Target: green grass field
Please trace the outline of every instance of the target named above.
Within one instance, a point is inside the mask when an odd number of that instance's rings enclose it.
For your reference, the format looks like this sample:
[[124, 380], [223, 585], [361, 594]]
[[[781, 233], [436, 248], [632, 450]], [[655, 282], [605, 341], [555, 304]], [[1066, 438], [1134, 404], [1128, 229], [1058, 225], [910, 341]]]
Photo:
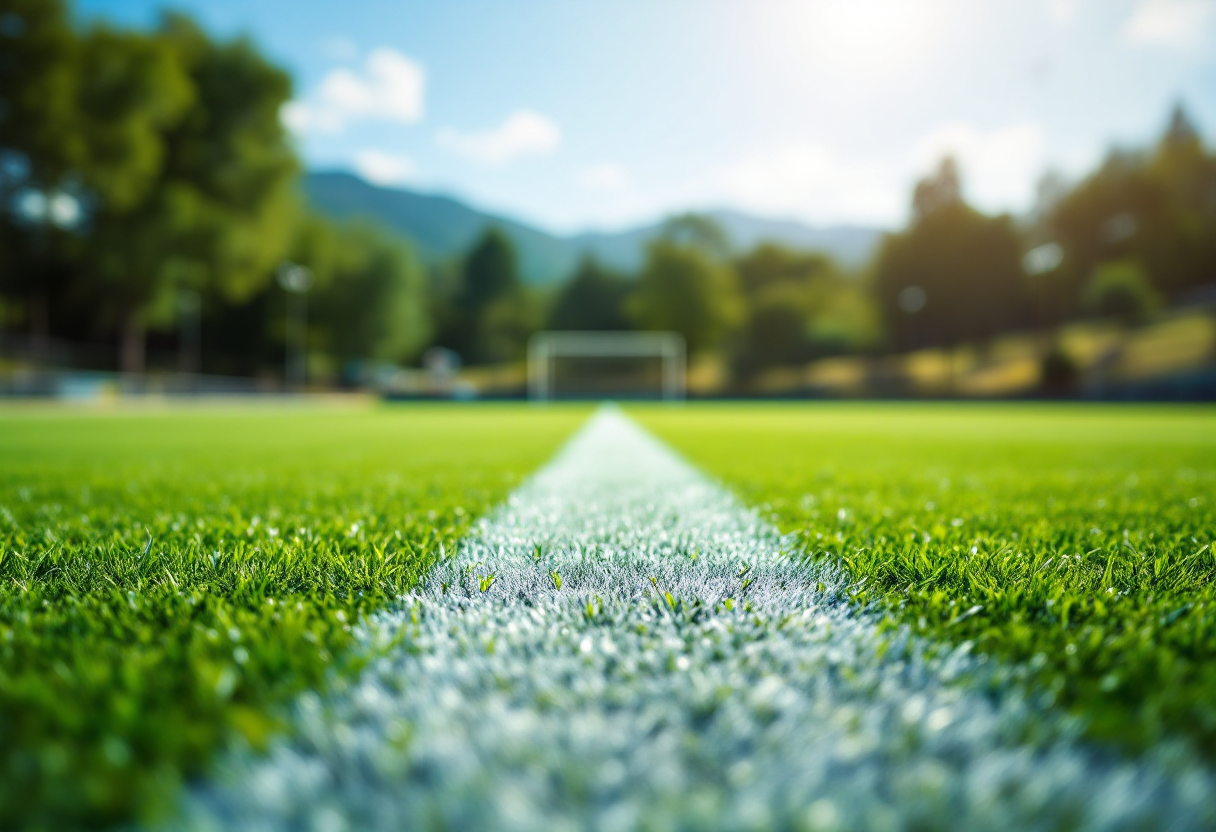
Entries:
[[[277, 729], [294, 694], [324, 685], [326, 673], [353, 673], [370, 657], [352, 650], [352, 624], [404, 592], [484, 513], [545, 460], [591, 411], [588, 407], [422, 406], [363, 409], [263, 408], [97, 412], [14, 409], [0, 412], [0, 829], [94, 827], [165, 811], [182, 779], [204, 771], [211, 754], [232, 738], [258, 747]], [[1210, 760], [1216, 757], [1216, 577], [1216, 411], [1206, 408], [992, 405], [757, 404], [630, 407], [628, 412], [799, 540], [808, 557], [831, 558], [848, 569], [855, 603], [949, 645], [967, 641], [1010, 668], [1007, 683], [1037, 686], [1084, 719], [1091, 736], [1134, 751], [1164, 740], [1182, 742]]]
[[1083, 719], [1091, 736], [1133, 751], [1163, 740], [1182, 741], [1210, 761], [1216, 758], [1216, 460], [1216, 411], [1209, 407], [1151, 407], [1026, 405], [782, 404], [631, 410], [652, 430], [769, 516], [784, 531], [797, 534], [808, 556], [842, 562], [853, 581], [855, 602], [880, 610], [890, 625], [906, 623], [928, 636], [952, 644], [966, 642], [1011, 666], [1010, 683], [1040, 686]]
[[80, 414], [54, 410], [0, 412], [0, 828], [66, 829], [155, 814], [166, 808], [182, 778], [201, 771], [211, 753], [232, 734], [258, 746], [278, 724], [278, 708], [301, 690], [319, 686], [331, 667], [350, 673], [351, 623], [410, 588], [442, 547], [453, 547], [469, 524], [545, 460], [586, 415], [586, 409], [422, 406], [357, 412], [283, 408]]

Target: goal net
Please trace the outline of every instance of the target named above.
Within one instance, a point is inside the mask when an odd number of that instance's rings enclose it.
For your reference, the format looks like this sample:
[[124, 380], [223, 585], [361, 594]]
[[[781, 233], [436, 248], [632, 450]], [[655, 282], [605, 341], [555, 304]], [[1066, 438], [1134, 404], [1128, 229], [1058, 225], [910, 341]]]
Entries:
[[549, 331], [536, 333], [529, 341], [528, 356], [529, 395], [532, 400], [548, 400], [558, 398], [661, 398], [665, 400], [683, 399], [685, 392], [686, 359], [684, 338], [679, 334], [671, 332], [632, 332]]

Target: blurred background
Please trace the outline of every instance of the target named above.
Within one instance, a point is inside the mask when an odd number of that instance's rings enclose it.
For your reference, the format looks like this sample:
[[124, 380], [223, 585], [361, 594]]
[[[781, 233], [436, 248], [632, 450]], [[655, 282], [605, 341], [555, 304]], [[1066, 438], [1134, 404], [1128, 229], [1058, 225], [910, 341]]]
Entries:
[[[1216, 395], [1216, 0], [932, 0], [456, 3], [196, 0], [168, 8], [142, 0], [0, 0], [0, 395], [103, 399], [126, 394], [284, 393], [365, 390], [396, 397], [523, 397], [528, 339], [542, 330], [679, 332], [686, 345], [688, 395], [796, 397], [1062, 397], [1203, 400]], [[619, 358], [606, 364], [619, 392], [645, 392], [657, 372], [639, 363], [632, 389]]]

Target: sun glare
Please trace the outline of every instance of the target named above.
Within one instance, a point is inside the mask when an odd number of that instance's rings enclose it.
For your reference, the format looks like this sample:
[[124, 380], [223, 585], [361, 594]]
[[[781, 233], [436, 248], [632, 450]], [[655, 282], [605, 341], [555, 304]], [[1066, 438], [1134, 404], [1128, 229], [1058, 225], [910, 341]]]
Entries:
[[868, 2], [799, 4], [795, 6], [796, 29], [823, 60], [832, 66], [865, 76], [884, 76], [893, 71], [900, 71], [922, 63], [929, 54], [937, 28], [938, 4], [905, 0], [872, 0]]

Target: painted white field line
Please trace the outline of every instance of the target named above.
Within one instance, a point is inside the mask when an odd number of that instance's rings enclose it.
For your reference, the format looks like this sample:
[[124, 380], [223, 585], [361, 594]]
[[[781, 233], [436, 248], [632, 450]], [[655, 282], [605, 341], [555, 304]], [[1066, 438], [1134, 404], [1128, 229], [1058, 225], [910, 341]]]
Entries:
[[185, 809], [183, 828], [238, 830], [466, 829], [470, 830], [1015, 829], [1199, 829], [1216, 825], [1213, 783], [1207, 772], [1165, 752], [1138, 762], [1119, 760], [1077, 743], [1070, 721], [1000, 688], [1010, 677], [961, 650], [935, 652], [903, 633], [880, 639], [873, 622], [837, 598], [842, 579], [832, 568], [803, 566], [786, 557], [780, 535], [619, 413], [602, 410], [551, 463], [510, 498], [396, 611], [366, 623], [368, 645], [401, 638], [403, 645], [343, 687], [299, 701], [295, 736], [278, 742], [267, 756], [233, 755], [212, 785], [192, 792]]

